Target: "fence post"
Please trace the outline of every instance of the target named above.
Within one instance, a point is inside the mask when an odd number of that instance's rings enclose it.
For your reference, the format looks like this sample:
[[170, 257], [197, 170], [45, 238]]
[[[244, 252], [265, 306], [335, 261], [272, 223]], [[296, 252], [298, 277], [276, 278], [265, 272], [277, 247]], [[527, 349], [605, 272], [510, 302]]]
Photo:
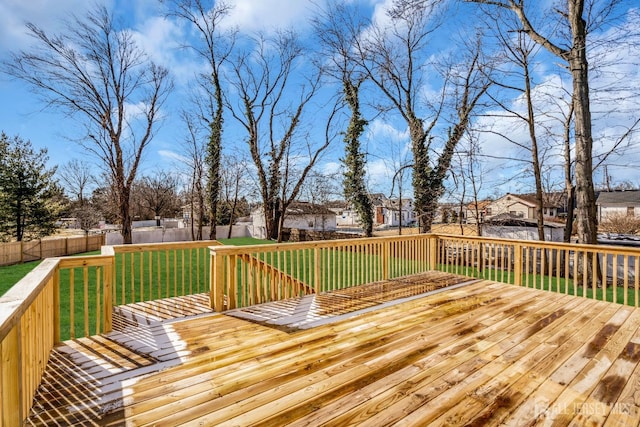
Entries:
[[523, 246], [515, 242], [514, 247], [514, 284], [518, 286], [522, 286], [522, 277], [523, 255]]
[[60, 273], [59, 262], [56, 266], [53, 278], [53, 338], [54, 344], [60, 342]]

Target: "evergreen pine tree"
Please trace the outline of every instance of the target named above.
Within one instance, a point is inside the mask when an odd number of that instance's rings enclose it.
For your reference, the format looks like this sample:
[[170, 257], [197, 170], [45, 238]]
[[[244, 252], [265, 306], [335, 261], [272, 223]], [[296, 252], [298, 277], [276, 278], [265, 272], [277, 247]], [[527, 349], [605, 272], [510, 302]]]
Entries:
[[55, 168], [48, 169], [46, 165], [48, 158], [46, 149], [34, 150], [30, 141], [25, 141], [17, 136], [10, 138], [3, 132], [0, 136], [0, 240], [21, 240], [28, 238], [38, 238], [51, 234], [56, 228], [55, 223], [62, 208], [62, 191], [54, 179]]

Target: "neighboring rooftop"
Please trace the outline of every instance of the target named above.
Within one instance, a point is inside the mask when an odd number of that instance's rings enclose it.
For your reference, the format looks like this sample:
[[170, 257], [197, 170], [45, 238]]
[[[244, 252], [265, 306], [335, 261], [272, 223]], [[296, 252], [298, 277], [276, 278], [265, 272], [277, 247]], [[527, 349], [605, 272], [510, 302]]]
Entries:
[[597, 198], [596, 204], [600, 205], [613, 206], [627, 207], [634, 206], [640, 206], [640, 190], [620, 190], [622, 191], [600, 192]]

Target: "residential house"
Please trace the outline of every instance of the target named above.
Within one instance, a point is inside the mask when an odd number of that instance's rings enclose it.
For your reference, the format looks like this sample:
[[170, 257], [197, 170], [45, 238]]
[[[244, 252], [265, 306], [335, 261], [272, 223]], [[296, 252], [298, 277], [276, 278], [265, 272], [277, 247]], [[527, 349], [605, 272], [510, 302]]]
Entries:
[[[490, 203], [485, 206], [485, 216], [488, 218], [503, 214], [509, 214], [513, 217], [528, 219], [537, 219], [536, 208], [537, 204], [536, 195], [532, 193], [524, 194], [515, 194], [507, 193], [506, 195]], [[565, 212], [566, 198], [564, 192], [552, 192], [543, 194], [543, 216], [546, 218], [555, 218], [560, 216]]]
[[614, 215], [621, 216], [627, 216], [640, 217], [640, 190], [620, 190], [622, 191], [600, 192], [597, 197], [596, 203], [599, 222], [607, 218], [605, 217]]
[[483, 223], [485, 219], [488, 216], [487, 211], [488, 206], [490, 211], [490, 205], [494, 202], [491, 200], [480, 200], [482, 201], [472, 202], [464, 206], [463, 211], [464, 219], [467, 224], [472, 224]]
[[336, 217], [336, 225], [340, 227], [359, 227], [359, 220], [357, 212], [353, 209], [349, 203], [345, 201], [332, 201], [325, 203], [325, 206], [334, 213]]
[[[307, 202], [292, 202], [286, 209], [284, 224], [284, 228], [318, 231], [336, 231], [336, 216], [333, 211], [324, 206]], [[253, 229], [252, 236], [258, 238], [266, 238], [266, 225], [263, 208], [261, 207], [253, 211], [251, 216], [253, 220]]]
[[[373, 206], [373, 222], [375, 227], [395, 227], [399, 226], [401, 220], [403, 226], [415, 224], [416, 218], [412, 200], [408, 198], [403, 198], [401, 208], [399, 198], [387, 198], [383, 193], [374, 193], [370, 195]], [[344, 227], [360, 227], [360, 221], [357, 213], [348, 202], [342, 201], [332, 201], [325, 204], [326, 207], [335, 213], [337, 226]]]
[[412, 199], [404, 198], [401, 200], [398, 198], [389, 199], [383, 193], [372, 193], [371, 197], [374, 208], [374, 226], [383, 227], [398, 227], [401, 223], [403, 226], [412, 225], [416, 222], [416, 218]]

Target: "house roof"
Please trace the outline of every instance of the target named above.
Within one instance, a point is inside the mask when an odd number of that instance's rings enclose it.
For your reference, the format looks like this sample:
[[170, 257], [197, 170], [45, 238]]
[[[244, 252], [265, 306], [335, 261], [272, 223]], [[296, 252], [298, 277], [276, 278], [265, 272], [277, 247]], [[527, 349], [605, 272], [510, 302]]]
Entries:
[[640, 190], [624, 190], [622, 191], [600, 192], [597, 198], [596, 204], [603, 206], [640, 206]]
[[[543, 195], [543, 207], [561, 207], [565, 205], [563, 201], [565, 196], [565, 192], [544, 192]], [[534, 193], [515, 194], [511, 193], [507, 193], [504, 197], [510, 196], [518, 199], [533, 207], [537, 206], [536, 194]]]
[[308, 202], [293, 202], [287, 207], [286, 214], [289, 215], [335, 215], [335, 212], [323, 205], [315, 204]]
[[341, 210], [348, 209], [350, 206], [348, 202], [341, 200], [336, 200], [332, 201], [329, 201], [324, 204], [328, 209], [339, 209]]
[[[492, 203], [493, 203], [493, 200], [482, 200], [477, 202], [477, 209], [480, 211], [484, 210], [484, 209]], [[468, 204], [464, 207], [468, 210], [476, 211], [476, 202], [472, 202]]]

